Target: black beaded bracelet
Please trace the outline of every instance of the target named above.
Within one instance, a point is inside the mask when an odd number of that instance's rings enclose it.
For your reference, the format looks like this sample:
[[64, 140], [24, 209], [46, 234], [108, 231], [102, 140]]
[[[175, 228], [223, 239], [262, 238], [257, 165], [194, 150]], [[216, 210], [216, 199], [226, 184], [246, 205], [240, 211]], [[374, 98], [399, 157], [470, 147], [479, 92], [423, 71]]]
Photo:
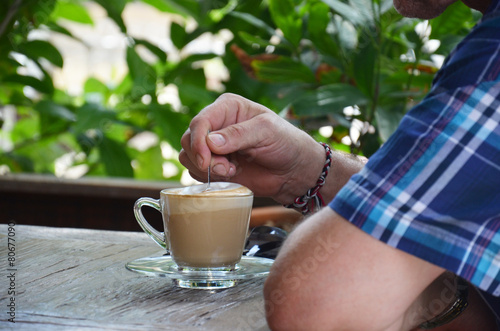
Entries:
[[332, 159], [332, 149], [328, 145], [324, 143], [319, 143], [325, 148], [326, 154], [326, 158], [322, 172], [317, 181], [316, 186], [308, 190], [306, 194], [298, 197], [294, 199], [293, 203], [285, 205], [285, 207], [290, 208], [294, 208], [299, 209], [304, 216], [311, 211], [315, 211], [322, 207], [324, 203], [323, 199], [319, 191], [326, 181], [327, 176], [331, 165]]

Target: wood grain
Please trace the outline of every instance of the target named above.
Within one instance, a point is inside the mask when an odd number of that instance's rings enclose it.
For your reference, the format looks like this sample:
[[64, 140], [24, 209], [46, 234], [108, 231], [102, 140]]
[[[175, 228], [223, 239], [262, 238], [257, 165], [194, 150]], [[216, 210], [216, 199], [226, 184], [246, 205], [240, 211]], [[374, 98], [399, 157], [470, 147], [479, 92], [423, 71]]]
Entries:
[[[262, 292], [263, 279], [242, 282], [233, 288], [214, 291], [181, 289], [173, 286], [169, 279], [143, 276], [125, 269], [125, 263], [141, 257], [162, 255], [158, 247], [143, 233], [15, 225], [16, 252], [16, 312], [15, 323], [8, 322], [7, 307], [10, 297], [6, 292], [9, 286], [7, 276], [2, 277], [0, 292], [0, 329], [27, 330], [266, 330]], [[0, 224], [0, 253], [3, 269], [7, 270], [7, 225]]]

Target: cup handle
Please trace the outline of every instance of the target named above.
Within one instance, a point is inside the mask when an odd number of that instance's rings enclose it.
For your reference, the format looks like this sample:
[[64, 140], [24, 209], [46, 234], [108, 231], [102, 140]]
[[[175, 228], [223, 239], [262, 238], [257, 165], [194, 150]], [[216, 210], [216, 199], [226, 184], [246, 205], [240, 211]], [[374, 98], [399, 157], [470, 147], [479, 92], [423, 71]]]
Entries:
[[161, 213], [160, 200], [149, 198], [142, 197], [137, 200], [134, 205], [134, 214], [137, 221], [143, 230], [152, 239], [160, 246], [168, 251], [168, 246], [165, 238], [166, 238], [164, 233], [158, 231], [149, 224], [143, 215], [141, 210], [142, 206], [146, 206], [151, 207], [157, 210]]

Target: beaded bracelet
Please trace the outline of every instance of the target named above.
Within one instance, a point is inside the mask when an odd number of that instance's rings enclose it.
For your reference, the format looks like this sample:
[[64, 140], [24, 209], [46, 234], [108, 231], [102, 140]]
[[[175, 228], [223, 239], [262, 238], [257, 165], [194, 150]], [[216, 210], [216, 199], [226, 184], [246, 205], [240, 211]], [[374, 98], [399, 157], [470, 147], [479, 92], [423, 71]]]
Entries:
[[298, 208], [304, 216], [311, 211], [316, 211], [320, 209], [324, 204], [323, 198], [319, 192], [321, 188], [325, 183], [331, 165], [332, 159], [332, 149], [328, 145], [324, 143], [319, 143], [325, 148], [326, 154], [326, 160], [322, 172], [317, 181], [316, 186], [308, 190], [306, 194], [298, 197], [294, 199], [293, 203], [285, 205], [285, 207], [290, 208]]

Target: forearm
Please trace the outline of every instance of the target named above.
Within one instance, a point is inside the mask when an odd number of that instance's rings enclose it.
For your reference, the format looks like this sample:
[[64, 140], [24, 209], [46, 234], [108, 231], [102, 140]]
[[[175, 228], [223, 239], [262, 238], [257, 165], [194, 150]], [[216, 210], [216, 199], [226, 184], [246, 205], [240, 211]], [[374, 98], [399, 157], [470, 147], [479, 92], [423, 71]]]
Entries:
[[329, 174], [326, 179], [326, 183], [320, 191], [325, 203], [330, 202], [336, 195], [343, 186], [347, 183], [351, 176], [359, 172], [363, 168], [367, 161], [368, 160], [364, 157], [357, 156], [353, 154], [349, 154], [339, 151], [334, 151], [332, 155], [332, 162]]

